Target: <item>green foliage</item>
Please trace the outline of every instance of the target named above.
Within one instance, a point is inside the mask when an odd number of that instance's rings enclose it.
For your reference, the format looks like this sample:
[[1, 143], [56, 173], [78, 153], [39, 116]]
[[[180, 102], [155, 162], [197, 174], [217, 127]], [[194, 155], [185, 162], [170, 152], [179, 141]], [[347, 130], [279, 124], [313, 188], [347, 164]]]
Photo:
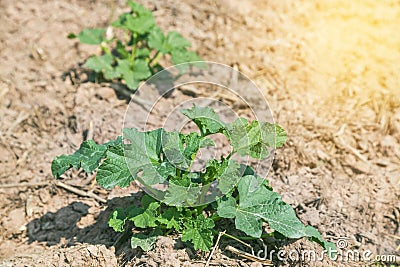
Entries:
[[[131, 9], [130, 12], [121, 14], [118, 19], [111, 24], [114, 33], [119, 33], [124, 36], [122, 40], [115, 37], [106, 37], [106, 30], [101, 28], [85, 29], [77, 35], [72, 33], [68, 35], [68, 39], [77, 38], [82, 44], [99, 45], [103, 54], [99, 56], [91, 56], [85, 63], [85, 67], [103, 75], [106, 80], [111, 80], [118, 79], [124, 81], [127, 87], [132, 90], [136, 90], [140, 82], [147, 79], [158, 70], [163, 69], [158, 62], [160, 57], [169, 55], [174, 64], [193, 62], [192, 66], [203, 67], [204, 63], [196, 62], [192, 61], [203, 61], [195, 52], [188, 50], [191, 45], [181, 34], [175, 31], [170, 31], [165, 35], [157, 25], [151, 11], [146, 9], [141, 5], [131, 1], [126, 2]], [[188, 66], [180, 66], [181, 71], [185, 71]]]
[[[249, 122], [242, 118], [230, 123], [223, 122], [212, 108], [194, 106], [190, 109], [185, 109], [181, 111], [200, 128], [200, 134], [194, 132], [187, 134], [176, 132], [168, 132], [163, 129], [141, 132], [132, 128], [123, 130], [123, 137], [129, 144], [124, 144], [121, 138], [99, 146], [92, 141], [85, 141], [79, 150], [70, 156], [61, 155], [53, 161], [52, 169], [54, 176], [58, 177], [71, 167], [77, 168], [81, 167], [88, 172], [98, 169], [96, 177], [98, 184], [105, 188], [126, 187], [135, 179], [150, 189], [152, 185], [168, 182], [169, 185], [162, 196], [162, 203], [148, 195], [144, 195], [140, 206], [132, 206], [126, 209], [117, 209], [110, 215], [109, 224], [115, 231], [123, 231], [127, 221], [132, 221], [136, 229], [145, 229], [142, 233], [134, 234], [131, 240], [132, 247], [140, 247], [144, 250], [151, 249], [158, 236], [174, 232], [182, 235], [182, 241], [192, 243], [195, 249], [206, 251], [211, 249], [216, 234], [214, 227], [221, 219], [232, 220], [238, 230], [253, 238], [260, 238], [263, 233], [263, 223], [267, 223], [278, 235], [290, 238], [306, 237], [321, 244], [325, 249], [335, 249], [334, 245], [324, 240], [315, 228], [303, 225], [296, 215], [292, 207], [284, 202], [279, 194], [273, 191], [266, 180], [256, 175], [251, 167], [240, 164], [230, 157], [234, 154], [247, 155], [259, 159], [267, 157], [270, 150], [282, 146], [286, 139], [286, 133], [279, 125], [257, 121]], [[217, 133], [225, 135], [231, 144], [232, 152], [226, 157], [211, 159], [207, 162], [204, 171], [191, 171], [192, 164], [200, 148], [215, 145], [207, 136]], [[215, 190], [219, 190], [220, 196], [216, 203], [204, 204], [204, 189], [217, 182]]]

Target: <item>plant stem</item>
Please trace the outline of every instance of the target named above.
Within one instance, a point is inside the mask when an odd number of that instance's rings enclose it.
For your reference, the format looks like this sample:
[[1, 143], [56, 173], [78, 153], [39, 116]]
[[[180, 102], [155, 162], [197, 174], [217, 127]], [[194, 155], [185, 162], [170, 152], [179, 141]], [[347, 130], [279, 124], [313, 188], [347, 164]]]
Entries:
[[162, 55], [160, 52], [161, 51], [157, 51], [155, 55], [150, 59], [149, 64], [150, 65], [157, 65], [158, 61]]
[[101, 49], [105, 54], [110, 55], [111, 55], [111, 52], [109, 47], [103, 42], [100, 46], [101, 46]]
[[133, 39], [133, 43], [132, 47], [130, 61], [132, 67], [133, 65], [135, 60], [136, 52], [137, 45], [136, 40], [137, 36], [136, 33], [133, 33], [132, 37]]

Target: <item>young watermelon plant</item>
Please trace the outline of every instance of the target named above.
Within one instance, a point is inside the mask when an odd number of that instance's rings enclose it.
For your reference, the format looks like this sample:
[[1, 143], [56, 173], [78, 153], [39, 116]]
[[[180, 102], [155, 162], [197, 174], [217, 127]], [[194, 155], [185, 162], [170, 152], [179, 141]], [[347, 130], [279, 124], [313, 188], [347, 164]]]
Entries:
[[[173, 64], [199, 61], [203, 60], [194, 52], [187, 49], [192, 44], [176, 31], [171, 31], [166, 34], [157, 26], [152, 12], [141, 5], [131, 1], [126, 2], [132, 10], [128, 13], [124, 13], [115, 21], [111, 25], [112, 32], [122, 31], [122, 39], [115, 37], [107, 37], [106, 29], [100, 28], [85, 29], [77, 35], [72, 33], [67, 36], [70, 38], [77, 38], [83, 44], [97, 45], [101, 47], [102, 55], [94, 56], [90, 57], [83, 66], [100, 74], [107, 80], [111, 80], [118, 79], [124, 81], [127, 87], [132, 90], [136, 90], [140, 82], [148, 78], [155, 73], [162, 69], [158, 59], [163, 56], [169, 56]], [[194, 63], [192, 64], [202, 68], [202, 63]]]
[[[242, 117], [231, 123], [224, 123], [212, 108], [194, 106], [190, 109], [182, 109], [182, 113], [198, 126], [199, 131], [186, 134], [179, 132], [168, 132], [163, 129], [141, 132], [134, 128], [123, 128], [123, 136], [103, 144], [97, 144], [91, 140], [83, 142], [79, 149], [72, 155], [62, 155], [55, 158], [51, 166], [53, 175], [58, 178], [70, 168], [81, 168], [89, 174], [97, 169], [96, 179], [98, 184], [105, 188], [126, 187], [136, 179], [147, 189], [140, 206], [132, 206], [126, 209], [118, 208], [110, 215], [109, 226], [119, 232], [124, 231], [127, 222], [131, 220], [136, 229], [144, 229], [141, 233], [133, 234], [131, 242], [132, 248], [141, 247], [144, 251], [151, 250], [159, 235], [180, 234], [183, 242], [191, 242], [196, 250], [209, 251], [217, 234], [215, 228], [222, 218], [227, 218], [245, 235], [255, 238], [262, 238], [264, 231], [263, 224], [267, 223], [277, 237], [296, 238], [306, 237], [321, 244], [325, 249], [334, 249], [335, 245], [324, 240], [315, 228], [303, 225], [296, 215], [292, 207], [284, 202], [279, 194], [273, 191], [267, 180], [257, 175], [252, 168], [233, 160], [232, 155], [249, 156], [256, 159], [264, 159], [270, 156], [271, 149], [282, 147], [286, 140], [286, 133], [279, 125], [257, 121], [250, 122]], [[216, 145], [209, 136], [214, 134], [224, 134], [230, 143], [231, 151], [228, 156], [210, 159], [202, 171], [193, 171], [191, 167], [200, 148]], [[217, 192], [216, 201], [207, 203], [205, 189], [212, 189]], [[166, 190], [158, 191], [151, 186], [169, 184]]]

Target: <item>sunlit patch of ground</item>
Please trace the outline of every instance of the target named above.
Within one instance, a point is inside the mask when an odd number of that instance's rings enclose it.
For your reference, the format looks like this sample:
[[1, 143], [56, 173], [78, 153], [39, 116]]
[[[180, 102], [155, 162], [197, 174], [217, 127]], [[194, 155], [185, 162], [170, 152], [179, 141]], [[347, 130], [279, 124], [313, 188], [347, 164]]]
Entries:
[[398, 72], [400, 68], [400, 2], [392, 0], [383, 1], [365, 0], [348, 1], [344, 0], [324, 0], [320, 1], [305, 1], [297, 4], [300, 15], [297, 20], [304, 30], [302, 34], [308, 45], [308, 54], [314, 67], [315, 75], [313, 79], [315, 87], [322, 91], [335, 92], [346, 90], [349, 96], [355, 93], [378, 91], [384, 93], [400, 94], [400, 76]]

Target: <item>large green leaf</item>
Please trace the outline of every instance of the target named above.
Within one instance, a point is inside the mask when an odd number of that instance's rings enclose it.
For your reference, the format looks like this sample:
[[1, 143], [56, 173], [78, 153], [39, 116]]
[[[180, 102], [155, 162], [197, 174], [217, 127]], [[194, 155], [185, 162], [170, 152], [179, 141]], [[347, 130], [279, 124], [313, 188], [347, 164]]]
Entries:
[[129, 169], [125, 161], [123, 147], [122, 143], [117, 146], [113, 146], [108, 149], [106, 153], [104, 162], [99, 166], [98, 171], [96, 176], [96, 180], [99, 185], [106, 189], [110, 189], [116, 186], [122, 187], [126, 187], [130, 185], [134, 180], [133, 176], [130, 174]]
[[97, 72], [108, 71], [112, 71], [113, 69], [112, 65], [113, 63], [113, 57], [112, 55], [104, 54], [106, 55], [98, 56], [93, 56], [91, 57], [86, 61], [84, 66]]
[[189, 168], [199, 149], [202, 144], [203, 137], [200, 136], [196, 133], [191, 133], [187, 135], [176, 132], [165, 132], [162, 136], [163, 150], [164, 154], [168, 160], [170, 162], [176, 167], [183, 169], [189, 169]]
[[148, 38], [148, 43], [149, 47], [161, 52], [161, 53], [165, 54], [169, 52], [168, 51], [165, 47], [164, 45], [165, 41], [165, 37], [162, 31], [159, 27], [155, 26], [151, 31]]
[[85, 29], [78, 34], [78, 38], [81, 43], [86, 44], [96, 45], [101, 44], [104, 40], [105, 42], [105, 29], [99, 28], [95, 28], [91, 29]]
[[[162, 145], [161, 138], [163, 130], [159, 129], [147, 132], [140, 132], [136, 129], [132, 128], [123, 128], [124, 139], [129, 140], [130, 144], [126, 145], [124, 152], [126, 158], [126, 162], [131, 174], [142, 183], [145, 185], [152, 185], [163, 181], [170, 175], [174, 174], [175, 170], [172, 165], [171, 165], [166, 162], [162, 162], [160, 157]], [[139, 178], [138, 174], [141, 172], [143, 173]]]
[[236, 228], [253, 237], [259, 238], [262, 233], [262, 221], [267, 222], [271, 228], [289, 238], [293, 238], [308, 237], [317, 240], [326, 247], [332, 246], [328, 242], [324, 241], [318, 232], [311, 229], [313, 227], [303, 225], [297, 217], [292, 207], [284, 202], [282, 200], [280, 195], [272, 191], [266, 184], [265, 180], [259, 177], [252, 175], [248, 175], [241, 178], [238, 184], [239, 200], [239, 205], [233, 197], [228, 197], [221, 200], [218, 205], [218, 214], [222, 217], [231, 218], [235, 217], [235, 222]]
[[199, 134], [194, 132], [189, 134], [183, 134], [176, 132], [164, 132], [162, 136], [162, 146], [163, 152], [167, 160], [176, 167], [181, 169], [188, 170], [196, 156], [197, 153], [201, 147], [210, 146], [214, 144], [212, 140], [199, 135]]
[[225, 132], [235, 151], [242, 156], [249, 155], [254, 158], [259, 159], [268, 158], [270, 149], [278, 148], [282, 146], [286, 140], [286, 132], [279, 125], [265, 122], [254, 121], [249, 124], [247, 120], [242, 118], [240, 118], [228, 125], [229, 131]]
[[92, 140], [89, 140], [82, 143], [79, 149], [74, 153], [70, 155], [62, 155], [55, 158], [52, 163], [51, 167], [52, 173], [55, 178], [58, 178], [69, 169], [73, 167], [77, 169], [81, 167], [84, 171], [89, 173], [94, 171], [99, 165], [102, 158], [103, 158], [107, 148], [106, 146], [97, 144]]

